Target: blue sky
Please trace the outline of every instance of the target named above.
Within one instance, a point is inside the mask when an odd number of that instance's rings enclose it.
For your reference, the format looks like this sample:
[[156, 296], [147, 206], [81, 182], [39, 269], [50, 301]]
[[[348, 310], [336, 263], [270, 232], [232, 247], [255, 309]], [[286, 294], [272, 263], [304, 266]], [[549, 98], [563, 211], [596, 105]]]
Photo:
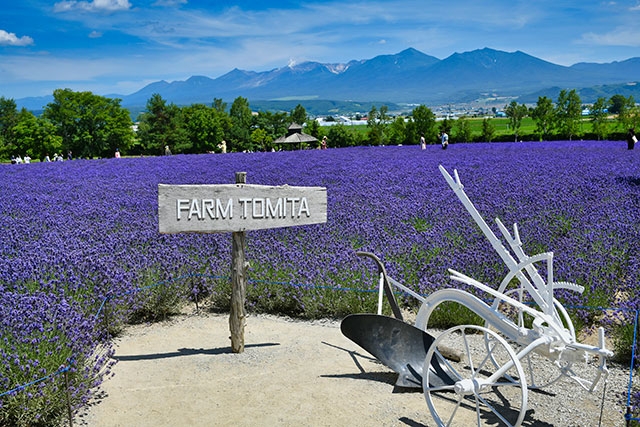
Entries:
[[459, 0], [437, 1], [424, 0], [336, 1], [241, 1], [231, 2], [195, 0], [14, 0], [4, 2], [0, 16], [0, 96], [17, 99], [29, 96], [49, 95], [57, 88], [88, 91], [101, 95], [133, 93], [149, 83], [160, 80], [172, 81], [200, 75], [216, 78], [236, 68], [263, 71], [309, 60], [327, 63], [338, 63], [396, 53], [410, 47], [442, 59], [450, 55], [487, 47], [510, 52], [518, 50], [557, 64], [571, 65], [577, 62], [608, 62], [640, 56], [640, 0], [620, 1], [583, 0], [579, 1]]

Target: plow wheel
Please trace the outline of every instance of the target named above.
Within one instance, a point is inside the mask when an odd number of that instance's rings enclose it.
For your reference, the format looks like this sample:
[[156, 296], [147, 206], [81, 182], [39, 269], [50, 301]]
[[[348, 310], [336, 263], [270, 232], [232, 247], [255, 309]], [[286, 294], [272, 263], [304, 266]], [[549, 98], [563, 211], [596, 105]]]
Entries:
[[[526, 413], [527, 401], [527, 387], [523, 369], [514, 351], [504, 339], [489, 329], [473, 325], [463, 325], [454, 327], [442, 333], [433, 343], [427, 352], [423, 373], [429, 372], [433, 358], [439, 359], [440, 363], [454, 381], [452, 385], [431, 385], [428, 377], [423, 380], [423, 390], [431, 414], [438, 426], [461, 426], [478, 425], [520, 426]], [[458, 349], [463, 354], [460, 361], [447, 360], [440, 353], [438, 346]], [[493, 337], [487, 347], [482, 342], [487, 335]], [[498, 367], [494, 366], [497, 362], [502, 364]]]
[[[563, 377], [562, 371], [555, 364], [550, 364], [547, 355], [539, 354], [534, 350], [520, 359], [522, 365], [526, 376], [527, 384], [530, 389], [543, 389], [553, 384]], [[501, 299], [497, 298], [493, 303], [492, 308], [498, 311], [516, 324], [520, 329], [525, 328], [529, 329], [532, 327], [533, 317], [526, 313], [511, 306], [503, 304]], [[506, 290], [505, 295], [527, 304], [534, 308], [539, 309], [538, 307], [522, 288]], [[575, 336], [572, 322], [567, 313], [563, 309], [559, 302], [554, 299], [554, 304], [562, 321]], [[492, 345], [493, 335], [485, 335], [485, 342], [487, 350]], [[523, 347], [513, 341], [512, 344], [517, 351]], [[495, 361], [491, 355], [493, 364], [496, 368], [500, 366], [500, 361]], [[565, 362], [561, 365], [568, 368], [571, 363]], [[492, 329], [488, 321], [484, 327]], [[519, 379], [514, 379], [514, 381], [519, 381]]]

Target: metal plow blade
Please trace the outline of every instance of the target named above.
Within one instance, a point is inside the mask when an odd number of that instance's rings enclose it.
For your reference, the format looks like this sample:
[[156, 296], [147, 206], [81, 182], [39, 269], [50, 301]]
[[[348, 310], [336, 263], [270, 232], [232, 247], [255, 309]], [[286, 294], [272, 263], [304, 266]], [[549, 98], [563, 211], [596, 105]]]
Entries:
[[[434, 340], [430, 334], [414, 326], [394, 318], [375, 314], [353, 314], [345, 317], [341, 323], [341, 332], [348, 338], [357, 344], [399, 375], [396, 386], [410, 388], [422, 388], [423, 376], [423, 368], [427, 352]], [[455, 382], [448, 373], [446, 366], [438, 357], [434, 355], [429, 374], [429, 383], [432, 387], [444, 385], [453, 385]]]

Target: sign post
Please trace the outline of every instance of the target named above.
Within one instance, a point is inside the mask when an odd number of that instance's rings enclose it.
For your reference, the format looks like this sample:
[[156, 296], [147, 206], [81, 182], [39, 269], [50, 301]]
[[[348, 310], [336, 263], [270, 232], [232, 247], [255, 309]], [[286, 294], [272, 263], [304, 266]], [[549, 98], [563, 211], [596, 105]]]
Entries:
[[246, 172], [236, 172], [236, 184], [204, 185], [158, 185], [159, 233], [205, 233], [232, 232], [232, 261], [231, 270], [232, 290], [229, 322], [233, 352], [240, 353], [244, 351], [245, 303], [247, 277], [246, 272], [248, 264], [245, 259], [245, 231], [263, 229], [325, 223], [327, 218], [327, 196], [325, 187], [310, 187], [246, 185]]
[[[231, 346], [234, 353], [242, 353], [244, 350], [244, 329], [246, 314], [245, 310], [246, 290], [247, 276], [246, 278], [247, 265], [245, 258], [245, 231], [236, 231], [232, 233], [232, 265], [231, 274], [232, 288], [229, 323], [230, 331]], [[246, 184], [246, 172], [236, 172], [236, 184]]]

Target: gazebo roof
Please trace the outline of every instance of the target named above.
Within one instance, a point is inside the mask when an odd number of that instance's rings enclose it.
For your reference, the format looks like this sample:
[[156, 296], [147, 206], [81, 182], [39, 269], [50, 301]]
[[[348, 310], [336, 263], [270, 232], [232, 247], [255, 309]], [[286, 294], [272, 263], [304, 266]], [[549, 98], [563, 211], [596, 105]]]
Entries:
[[302, 126], [296, 123], [292, 123], [288, 128], [287, 135], [278, 138], [273, 141], [275, 143], [295, 144], [299, 144], [303, 142], [314, 142], [319, 140], [311, 135], [306, 134], [302, 132]]
[[310, 142], [317, 141], [317, 138], [310, 135], [299, 132], [288, 135], [280, 137], [275, 140], [274, 139], [274, 143], [291, 143]]

